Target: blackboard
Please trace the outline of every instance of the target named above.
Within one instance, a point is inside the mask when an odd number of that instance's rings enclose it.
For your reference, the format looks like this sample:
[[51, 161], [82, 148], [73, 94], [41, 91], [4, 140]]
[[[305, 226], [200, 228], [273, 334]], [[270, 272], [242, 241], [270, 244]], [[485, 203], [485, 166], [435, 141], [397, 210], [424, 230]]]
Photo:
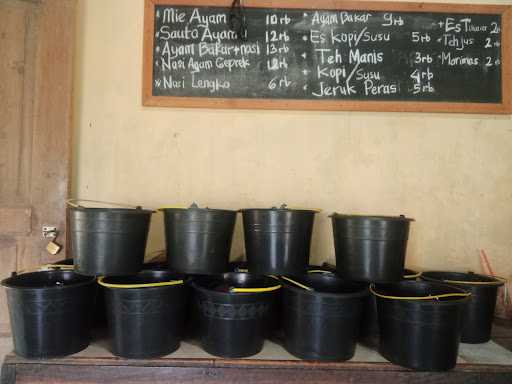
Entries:
[[510, 42], [511, 7], [433, 4], [425, 3], [350, 3], [338, 1], [268, 1], [244, 2], [243, 12], [246, 22], [246, 39], [230, 28], [230, 1], [208, 1], [146, 0], [144, 75], [144, 104], [162, 106], [324, 109], [449, 111], [511, 113], [510, 88], [510, 50], [506, 48]]

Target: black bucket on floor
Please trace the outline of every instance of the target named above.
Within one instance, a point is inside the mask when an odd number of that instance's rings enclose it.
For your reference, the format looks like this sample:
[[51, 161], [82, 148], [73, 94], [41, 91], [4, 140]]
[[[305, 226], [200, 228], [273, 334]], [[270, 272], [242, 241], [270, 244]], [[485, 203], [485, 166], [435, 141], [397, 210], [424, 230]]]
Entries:
[[491, 334], [497, 295], [498, 287], [504, 284], [502, 280], [489, 276], [472, 273], [446, 272], [438, 271], [429, 271], [422, 274], [421, 279], [429, 281], [433, 281], [448, 284], [463, 289], [471, 294], [470, 300], [464, 311], [462, 329], [461, 342], [475, 344], [488, 342], [491, 338]]
[[280, 289], [280, 282], [270, 277], [256, 276], [246, 273], [227, 273], [220, 276], [205, 276], [194, 279], [192, 286], [194, 290], [194, 302], [198, 316], [199, 328], [199, 339], [204, 350], [212, 355], [233, 358], [238, 358], [251, 356], [260, 352], [263, 346], [264, 339], [268, 331], [268, 317], [271, 312], [274, 298]]
[[380, 353], [391, 362], [412, 369], [424, 371], [445, 371], [453, 368], [456, 364], [461, 332], [461, 325], [464, 308], [469, 299], [469, 294], [463, 290], [451, 286], [429, 282], [403, 281], [398, 283], [378, 284], [372, 289], [377, 298], [380, 332]]
[[90, 342], [91, 315], [93, 311], [95, 292], [95, 278], [82, 276], [71, 271], [59, 270], [48, 270], [16, 275], [2, 281], [2, 285], [6, 287], [8, 304], [13, 338], [14, 350], [17, 355], [27, 358], [38, 358], [61, 357], [76, 353], [86, 348]]
[[328, 263], [324, 263], [321, 265], [309, 265], [307, 271], [307, 273], [315, 273], [332, 274], [336, 275], [337, 273], [335, 266], [333, 266]]
[[289, 209], [284, 205], [279, 208], [263, 209], [242, 209], [245, 242], [245, 246], [249, 270], [253, 274], [280, 274], [300, 275], [305, 273], [308, 267], [312, 232], [316, 210]]
[[318, 273], [310, 274], [300, 277], [293, 277], [281, 276], [285, 283], [283, 290], [283, 305], [282, 309], [284, 338], [284, 345], [288, 352], [302, 359], [339, 361], [351, 359], [355, 352], [364, 301], [369, 292], [367, 286], [359, 283], [347, 282], [332, 274]]
[[227, 272], [232, 239], [237, 213], [236, 211], [217, 209], [199, 208], [194, 204], [187, 209], [181, 208], [162, 208], [164, 215], [166, 244], [168, 265], [171, 270], [189, 274], [217, 274]]
[[248, 272], [248, 265], [246, 261], [230, 261], [228, 265], [228, 272]]
[[83, 275], [92, 276], [104, 275], [109, 276], [128, 275], [135, 274], [141, 270], [143, 262], [152, 211], [140, 209], [110, 208], [86, 208], [79, 206], [69, 207], [69, 217], [72, 254], [74, 258], [76, 272]]
[[[94, 308], [94, 312], [92, 320], [92, 328], [96, 330], [102, 329], [106, 328], [107, 325], [104, 292], [104, 288], [95, 282], [96, 298]], [[64, 259], [55, 262], [49, 266], [57, 269], [64, 267], [73, 267], [74, 263], [73, 259]]]
[[99, 282], [105, 287], [108, 324], [112, 341], [111, 347], [114, 355], [130, 358], [148, 358], [166, 355], [178, 349], [183, 336], [186, 316], [186, 288], [184, 284], [183, 276], [162, 270], [145, 270], [133, 276], [113, 277], [101, 278]]
[[336, 266], [341, 277], [348, 280], [372, 282], [388, 282], [401, 281], [403, 274], [407, 243], [411, 219], [401, 216], [394, 217], [386, 216], [371, 216], [345, 215], [335, 213], [331, 216], [332, 220], [336, 260]]
[[[361, 325], [360, 336], [360, 340], [365, 342], [366, 344], [373, 345], [377, 344], [378, 340], [379, 330], [378, 316], [376, 298], [374, 295], [370, 295], [366, 298], [364, 307]], [[403, 280], [408, 280], [415, 281], [422, 273], [409, 269], [404, 269], [403, 276]]]

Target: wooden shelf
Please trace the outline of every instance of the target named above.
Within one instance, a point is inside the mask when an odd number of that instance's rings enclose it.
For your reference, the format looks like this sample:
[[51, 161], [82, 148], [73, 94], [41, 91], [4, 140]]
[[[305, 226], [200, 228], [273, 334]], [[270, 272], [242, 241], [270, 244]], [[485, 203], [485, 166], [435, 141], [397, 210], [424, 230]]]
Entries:
[[512, 383], [512, 327], [511, 323], [497, 322], [494, 332], [494, 341], [486, 344], [476, 345], [461, 344], [459, 359], [455, 369], [448, 372], [417, 372], [391, 364], [384, 359], [373, 349], [359, 345], [355, 357], [347, 362], [322, 362], [298, 360], [286, 352], [279, 344], [267, 340], [264, 350], [259, 354], [248, 359], [220, 359], [204, 353], [196, 342], [184, 342], [178, 351], [163, 358], [140, 360], [131, 360], [115, 357], [108, 350], [108, 344], [105, 339], [97, 341], [80, 353], [64, 358], [37, 360], [27, 360], [11, 354], [6, 357], [2, 369], [2, 384], [21, 383], [64, 383], [83, 382], [134, 383], [218, 383], [319, 383], [325, 384], [332, 383], [410, 383], [414, 381], [434, 383]]

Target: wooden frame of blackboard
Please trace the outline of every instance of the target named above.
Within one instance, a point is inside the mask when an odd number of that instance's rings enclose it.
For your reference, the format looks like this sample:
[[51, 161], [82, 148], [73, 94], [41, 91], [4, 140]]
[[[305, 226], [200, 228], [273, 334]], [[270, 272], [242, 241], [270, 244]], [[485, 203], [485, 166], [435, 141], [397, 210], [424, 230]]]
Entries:
[[417, 112], [479, 113], [500, 114], [512, 114], [512, 42], [512, 5], [455, 4], [439, 3], [354, 1], [329, 0], [244, 0], [244, 6], [249, 7], [272, 8], [325, 9], [407, 12], [457, 13], [480, 14], [500, 14], [502, 21], [502, 42], [501, 46], [502, 62], [502, 103], [429, 102], [407, 101], [322, 100], [260, 99], [157, 96], [152, 95], [153, 73], [154, 13], [156, 5], [197, 6], [211, 6], [230, 7], [231, 0], [145, 0], [144, 29], [142, 102], [144, 106], [196, 108], [310, 110], [347, 111]]

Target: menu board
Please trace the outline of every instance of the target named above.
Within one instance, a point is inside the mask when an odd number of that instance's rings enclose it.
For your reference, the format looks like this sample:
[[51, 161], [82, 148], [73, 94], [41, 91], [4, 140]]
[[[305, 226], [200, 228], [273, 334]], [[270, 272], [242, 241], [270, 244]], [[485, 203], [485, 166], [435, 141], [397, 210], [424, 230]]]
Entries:
[[[321, 7], [324, 2], [293, 2], [293, 7], [282, 7], [247, 6], [241, 9], [245, 29], [234, 29], [230, 6], [219, 6], [217, 0], [212, 4], [147, 0], [146, 29], [151, 31], [151, 38], [146, 38], [145, 95], [150, 99], [147, 105], [213, 106], [269, 108], [277, 107], [315, 109], [353, 109], [364, 109], [379, 105], [385, 110], [400, 110], [403, 103], [408, 108], [417, 104], [419, 110], [456, 104], [464, 111], [469, 107], [484, 111], [510, 108], [509, 94], [505, 87], [510, 82], [509, 59], [503, 48], [507, 43], [510, 7], [496, 6], [490, 9], [459, 5], [450, 13], [446, 5], [411, 7], [411, 3], [398, 4], [408, 9], [397, 9], [397, 4], [357, 2], [357, 8], [346, 6], [347, 2], [340, 2], [340, 8]], [[312, 3], [318, 3], [318, 7], [311, 8]]]

